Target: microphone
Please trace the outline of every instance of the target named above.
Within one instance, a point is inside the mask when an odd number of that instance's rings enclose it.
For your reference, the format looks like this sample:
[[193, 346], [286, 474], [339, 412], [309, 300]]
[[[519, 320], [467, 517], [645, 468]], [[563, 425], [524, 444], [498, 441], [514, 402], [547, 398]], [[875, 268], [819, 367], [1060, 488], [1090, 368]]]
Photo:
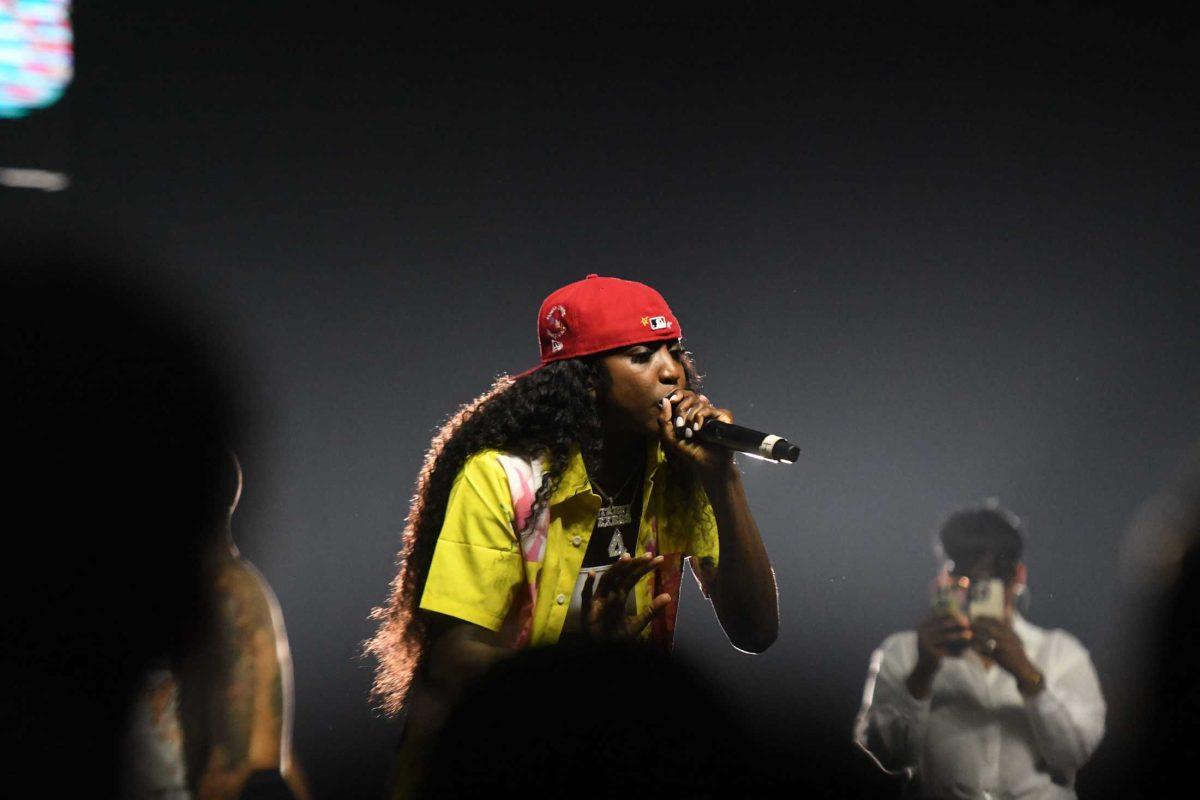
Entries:
[[799, 458], [800, 448], [779, 436], [716, 420], [705, 420], [700, 430], [694, 433], [694, 437], [706, 443], [719, 446], [777, 462], [793, 463]]

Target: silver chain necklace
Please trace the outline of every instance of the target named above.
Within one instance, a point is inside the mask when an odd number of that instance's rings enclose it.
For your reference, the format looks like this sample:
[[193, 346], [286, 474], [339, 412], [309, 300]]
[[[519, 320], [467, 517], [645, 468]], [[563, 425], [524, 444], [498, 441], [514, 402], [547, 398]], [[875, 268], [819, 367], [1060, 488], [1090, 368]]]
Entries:
[[612, 495], [606, 493], [596, 480], [591, 482], [603, 499], [603, 503], [598, 514], [596, 525], [597, 530], [607, 528], [615, 528], [607, 549], [608, 555], [612, 557], [619, 557], [627, 552], [621, 532], [618, 526], [627, 525], [633, 521], [631, 510], [632, 496], [629, 503], [621, 504], [615, 503], [626, 491], [640, 472], [640, 468], [634, 468], [619, 491]]

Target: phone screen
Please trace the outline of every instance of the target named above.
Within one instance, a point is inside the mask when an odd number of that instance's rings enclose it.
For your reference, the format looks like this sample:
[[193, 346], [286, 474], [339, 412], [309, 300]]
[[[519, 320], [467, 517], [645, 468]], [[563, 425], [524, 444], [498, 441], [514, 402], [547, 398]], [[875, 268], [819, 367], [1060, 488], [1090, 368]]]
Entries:
[[965, 615], [968, 608], [969, 598], [969, 580], [964, 577], [956, 578], [950, 574], [948, 570], [943, 569], [934, 582], [933, 590], [932, 605], [935, 612], [950, 615]]

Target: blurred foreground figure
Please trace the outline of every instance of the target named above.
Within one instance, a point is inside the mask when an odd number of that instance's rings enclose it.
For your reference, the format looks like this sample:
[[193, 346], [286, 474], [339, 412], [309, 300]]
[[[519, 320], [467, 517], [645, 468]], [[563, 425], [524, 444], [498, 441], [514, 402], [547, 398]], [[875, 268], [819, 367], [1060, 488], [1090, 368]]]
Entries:
[[134, 711], [128, 736], [125, 796], [132, 799], [195, 797], [199, 800], [234, 800], [238, 798], [307, 797], [291, 751], [292, 697], [291, 658], [281, 612], [267, 580], [240, 553], [232, 538], [231, 519], [241, 494], [242, 473], [234, 455], [228, 458], [227, 513], [223, 525], [214, 531], [205, 550], [203, 567], [213, 606], [194, 645], [180, 657], [162, 663], [149, 672]]
[[1061, 630], [1046, 630], [1030, 624], [1015, 610], [1015, 600], [1025, 592], [1027, 570], [1021, 559], [1023, 542], [1015, 517], [995, 507], [956, 512], [940, 529], [940, 543], [946, 560], [933, 611], [916, 630], [892, 634], [873, 655], [855, 738], [885, 769], [908, 772], [910, 795], [934, 798], [1073, 798], [1075, 776], [1097, 747], [1104, 733], [1105, 705], [1089, 654], [1073, 636]]
[[0, 662], [11, 688], [0, 697], [0, 744], [6, 757], [8, 786], [24, 786], [30, 796], [112, 798], [134, 792], [124, 772], [126, 732], [138, 724], [139, 698], [149, 675], [157, 687], [146, 699], [161, 701], [159, 718], [176, 720], [164, 745], [186, 753], [188, 775], [177, 757], [175, 780], [157, 787], [160, 798], [278, 796], [278, 770], [246, 776], [261, 764], [287, 764], [279, 742], [287, 721], [279, 689], [287, 683], [286, 648], [279, 649], [274, 602], [252, 568], [239, 558], [227, 538], [229, 514], [240, 482], [226, 447], [241, 436], [234, 397], [204, 335], [187, 327], [188, 312], [129, 277], [154, 266], [61, 248], [52, 242], [6, 242], [0, 274], [0, 366], [4, 379], [2, 423], [8, 466], [4, 497], [12, 525], [6, 544]]
[[4, 379], [2, 423], [8, 469], [3, 491], [11, 523], [21, 516], [6, 538], [0, 661], [10, 685], [0, 700], [0, 730], [9, 786], [24, 786], [30, 796], [109, 798], [117, 795], [121, 736], [137, 686], [151, 665], [185, 652], [200, 629], [209, 602], [202, 568], [204, 548], [227, 508], [222, 497], [228, 471], [224, 444], [236, 435], [231, 397], [200, 338], [182, 326], [177, 308], [169, 311], [127, 285], [117, 285], [109, 258], [60, 254], [6, 243], [0, 275], [0, 366]]
[[655, 797], [723, 798], [743, 796], [756, 790], [759, 765], [750, 760], [745, 731], [702, 681], [684, 663], [652, 649], [630, 643], [575, 642], [552, 648], [529, 649], [497, 663], [469, 688], [447, 720], [429, 763], [422, 798], [486, 797], [510, 787], [530, 786], [536, 796], [543, 793], [535, 787], [551, 787], [574, 798]]
[[1194, 446], [1189, 458], [1175, 480], [1147, 500], [1137, 512], [1123, 543], [1122, 564], [1125, 579], [1141, 598], [1150, 601], [1150, 623], [1144, 627], [1146, 640], [1144, 690], [1140, 698], [1137, 743], [1124, 785], [1105, 787], [1105, 797], [1164, 797], [1180, 794], [1179, 787], [1195, 784], [1195, 769], [1200, 760], [1200, 679], [1196, 676], [1200, 659], [1200, 446]]

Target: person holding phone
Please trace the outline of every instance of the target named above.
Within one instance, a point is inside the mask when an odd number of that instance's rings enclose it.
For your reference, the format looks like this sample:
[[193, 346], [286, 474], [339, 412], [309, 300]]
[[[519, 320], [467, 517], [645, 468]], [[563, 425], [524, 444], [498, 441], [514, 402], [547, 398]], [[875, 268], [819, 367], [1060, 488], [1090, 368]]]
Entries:
[[1086, 649], [1069, 632], [1038, 628], [1017, 612], [1017, 601], [1025, 592], [1028, 571], [1022, 559], [1023, 539], [1017, 518], [997, 506], [955, 512], [939, 530], [939, 549], [946, 565], [938, 580], [935, 606], [915, 630], [890, 635], [873, 655], [855, 734], [856, 742], [885, 769], [912, 777], [910, 796], [938, 798], [1074, 798], [1074, 776], [1093, 754], [1103, 735], [1106, 709], [1096, 672]]

